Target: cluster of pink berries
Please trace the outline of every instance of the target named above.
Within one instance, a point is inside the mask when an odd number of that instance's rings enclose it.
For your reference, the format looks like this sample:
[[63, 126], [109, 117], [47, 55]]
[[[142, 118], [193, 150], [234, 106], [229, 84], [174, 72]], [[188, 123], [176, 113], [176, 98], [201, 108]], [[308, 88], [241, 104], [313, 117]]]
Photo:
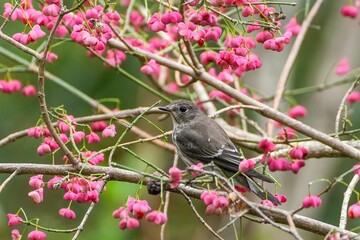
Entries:
[[[64, 189], [65, 193], [63, 197], [65, 200], [76, 201], [80, 203], [88, 203], [92, 202], [97, 203], [99, 200], [99, 189], [103, 182], [102, 180], [93, 181], [82, 178], [76, 177], [72, 177], [65, 179], [59, 176], [55, 176], [48, 181], [47, 184], [48, 189], [52, 190], [60, 188]], [[39, 174], [31, 177], [29, 181], [29, 185], [35, 189], [28, 194], [32, 199], [34, 203], [38, 204], [44, 201], [44, 190], [43, 188], [45, 184], [43, 181], [43, 175]], [[69, 211], [62, 210], [60, 214], [64, 213], [68, 214]], [[75, 216], [73, 213], [73, 219]]]
[[[251, 17], [254, 24], [247, 27], [247, 34], [258, 30], [259, 32], [255, 38], [248, 36], [234, 36], [226, 35], [224, 43], [226, 50], [221, 50], [217, 53], [213, 51], [205, 51], [200, 54], [201, 63], [206, 67], [209, 63], [214, 62], [221, 68], [218, 74], [217, 70], [210, 65], [208, 72], [227, 83], [233, 83], [233, 75], [241, 77], [244, 72], [257, 69], [261, 67], [262, 63], [258, 56], [252, 52], [256, 45], [256, 41], [263, 44], [265, 49], [276, 51], [283, 51], [284, 45], [289, 43], [291, 37], [298, 34], [301, 28], [294, 17], [285, 28], [287, 32], [282, 35], [276, 27], [280, 26], [280, 20], [272, 17], [276, 12], [275, 9], [264, 4], [251, 5], [252, 0], [242, 1], [218, 1], [214, 0], [209, 3], [215, 7], [219, 7], [219, 11], [226, 11], [226, 7], [233, 6], [240, 7], [243, 17]], [[179, 36], [191, 42], [196, 42], [200, 46], [210, 41], [218, 42], [222, 34], [222, 29], [218, 22], [221, 17], [220, 13], [197, 5], [200, 1], [193, 1], [185, 5], [184, 16], [172, 11], [162, 14], [158, 12], [152, 15], [148, 23], [150, 30], [158, 32], [162, 31], [167, 33], [172, 41], [177, 41]], [[141, 68], [142, 73], [158, 76], [161, 67], [154, 61], [150, 61]], [[211, 98], [220, 98], [230, 102], [231, 98], [219, 91], [210, 92]], [[275, 27], [273, 28], [262, 26], [258, 21], [254, 20], [255, 16]], [[171, 91], [175, 91], [179, 89], [172, 86]]]
[[[130, 11], [130, 25], [137, 31], [141, 30], [146, 31], [150, 29], [155, 32], [163, 31], [167, 33], [168, 38], [160, 38], [155, 36], [147, 40], [146, 44], [135, 38], [125, 38], [128, 44], [138, 47], [151, 52], [155, 52], [165, 48], [181, 37], [192, 42], [197, 42], [199, 46], [210, 41], [218, 42], [223, 32], [218, 20], [222, 18], [219, 13], [228, 10], [223, 7], [238, 6], [244, 17], [251, 17], [254, 24], [247, 27], [248, 36], [227, 36], [224, 44], [227, 49], [220, 51], [206, 60], [202, 61], [205, 65], [211, 62], [217, 63], [220, 68], [219, 72], [213, 68], [217, 77], [222, 81], [229, 83], [233, 82], [233, 75], [241, 77], [244, 72], [257, 69], [262, 66], [261, 59], [251, 51], [256, 47], [256, 40], [264, 45], [265, 49], [280, 51], [284, 48], [284, 44], [288, 44], [292, 35], [296, 35], [300, 30], [300, 26], [294, 17], [285, 28], [287, 32], [282, 35], [276, 28], [280, 26], [280, 19], [274, 19], [275, 9], [265, 4], [250, 4], [256, 0], [238, 1], [209, 1], [219, 12], [200, 6], [199, 1], [193, 1], [185, 6], [184, 16], [174, 11], [152, 14], [147, 26], [143, 24], [144, 17], [136, 10]], [[63, 38], [69, 34], [74, 41], [87, 47], [98, 54], [105, 53], [106, 65], [117, 66], [125, 60], [126, 56], [122, 51], [110, 49], [106, 50], [106, 43], [115, 36], [108, 24], [119, 26], [121, 19], [117, 12], [109, 8], [105, 9], [101, 6], [87, 3], [85, 9], [66, 14], [55, 32], [58, 37]], [[59, 0], [46, 0], [39, 10], [35, 9], [31, 0], [21, 0], [19, 9], [9, 3], [5, 3], [5, 11], [3, 15], [13, 21], [21, 21], [33, 27], [27, 34], [21, 33], [16, 33], [13, 38], [21, 43], [27, 44], [43, 37], [45, 33], [41, 28], [45, 27], [51, 31], [60, 11]], [[141, 69], [143, 73], [159, 77], [160, 71], [160, 65], [153, 60], [149, 60]], [[232, 100], [226, 95], [218, 92], [211, 92], [212, 98], [221, 98], [227, 101]], [[48, 61], [53, 61], [57, 56], [49, 52]], [[259, 31], [256, 37], [252, 38], [249, 34]], [[178, 88], [171, 87], [171, 91], [177, 91]], [[267, 27], [265, 23], [274, 27]], [[262, 20], [257, 22], [256, 17]], [[123, 2], [125, 6], [129, 2]], [[89, 51], [90, 56], [94, 55]]]
[[4, 80], [0, 80], [0, 92], [6, 93], [9, 94], [20, 91], [21, 90], [23, 95], [26, 96], [36, 96], [36, 88], [32, 85], [28, 85], [22, 88], [22, 84], [19, 80], [13, 79], [8, 81]]
[[[115, 26], [119, 26], [120, 16], [115, 10], [104, 11], [103, 7], [98, 5], [88, 8], [85, 12], [79, 11], [75, 13], [72, 12], [64, 15], [63, 19], [55, 31], [56, 36], [62, 38], [66, 37], [70, 33], [70, 37], [76, 42], [83, 45], [100, 54], [104, 53], [108, 40], [115, 36], [109, 25], [110, 23]], [[14, 6], [8, 2], [4, 4], [5, 11], [2, 16], [7, 17], [12, 21], [19, 21], [25, 23], [27, 27], [30, 26], [31, 30], [27, 33], [15, 33], [12, 38], [22, 44], [26, 45], [46, 36], [46, 33], [40, 28], [45, 26], [48, 30], [52, 30], [60, 12], [60, 1], [56, 0], [47, 0], [41, 5], [39, 10], [34, 7], [31, 0], [20, 0], [20, 6]], [[126, 57], [124, 53], [118, 50], [108, 50], [105, 57], [108, 61], [108, 65], [119, 65]], [[46, 57], [47, 62], [51, 62], [57, 59], [57, 55], [53, 53], [49, 52]]]
[[103, 181], [101, 180], [96, 180], [96, 181], [78, 177], [72, 177], [65, 179], [59, 176], [55, 176], [48, 181], [47, 186], [50, 190], [54, 190], [60, 188], [64, 190], [65, 192], [62, 198], [67, 201], [75, 201], [79, 203], [90, 203], [92, 202], [97, 203], [99, 200], [99, 192], [101, 185], [102, 187]]
[[286, 158], [280, 157], [281, 158], [276, 158], [272, 156], [267, 156], [267, 154], [275, 150], [275, 145], [272, 141], [265, 139], [264, 139], [260, 141], [258, 146], [264, 153], [263, 157], [261, 161], [264, 165], [266, 162], [268, 166], [270, 171], [287, 171], [291, 170], [292, 171], [296, 174], [304, 165], [305, 167], [305, 161], [303, 160], [306, 156], [308, 154], [308, 150], [306, 148], [302, 147], [294, 147], [289, 150], [289, 156], [291, 160], [291, 162], [289, 162]]
[[[30, 176], [29, 185], [36, 189], [28, 193], [28, 196], [31, 197], [34, 203], [38, 204], [44, 201], [44, 188], [45, 184], [47, 185], [48, 189], [52, 190], [60, 188], [63, 188], [65, 192], [64, 196], [64, 200], [76, 201], [80, 203], [88, 203], [92, 202], [97, 203], [99, 200], [99, 190], [103, 183], [102, 180], [93, 181], [82, 178], [76, 177], [71, 177], [65, 181], [65, 178], [59, 176], [55, 176], [46, 183], [43, 181], [43, 175], [36, 175], [31, 177]], [[20, 224], [24, 221], [21, 217], [16, 214], [7, 213], [8, 222], [8, 226], [12, 227]], [[59, 211], [59, 215], [67, 219], [71, 220], [76, 218], [75, 212], [69, 208], [61, 208]], [[28, 239], [40, 240], [46, 238], [46, 234], [44, 232], [37, 230], [33, 230], [28, 235]], [[21, 235], [20, 235], [18, 230], [14, 229], [12, 232], [13, 239], [21, 239]]]
[[44, 190], [43, 188], [44, 184], [43, 179], [43, 175], [39, 174], [41, 175], [36, 175], [31, 177], [29, 181], [30, 188], [31, 187], [35, 188], [36, 189], [28, 193], [28, 196], [32, 198], [33, 202], [36, 204], [43, 202], [44, 198]]
[[[57, 120], [57, 128], [59, 131], [59, 136], [62, 142], [66, 144], [70, 141], [69, 136], [71, 136], [75, 143], [79, 143], [86, 139], [87, 143], [91, 144], [100, 142], [100, 137], [96, 132], [102, 132], [102, 137], [105, 138], [114, 137], [116, 134], [116, 129], [114, 124], [107, 125], [107, 123], [103, 121], [93, 122], [91, 126], [92, 131], [87, 135], [82, 131], [76, 131], [76, 126], [77, 125], [73, 124], [74, 117], [70, 115], [67, 117], [69, 121], [63, 120]], [[51, 153], [59, 148], [59, 146], [56, 142], [51, 136], [50, 132], [47, 128], [42, 126], [35, 127], [29, 128], [27, 133], [29, 137], [39, 138], [43, 138], [43, 143], [41, 143], [36, 152], [41, 156]], [[85, 159], [91, 157], [89, 156], [95, 155], [88, 162], [93, 165], [97, 165], [104, 161], [104, 153], [97, 154], [94, 152], [86, 151], [82, 152], [81, 159]], [[66, 158], [63, 160], [67, 160]]]
[[228, 199], [224, 196], [218, 195], [220, 194], [216, 191], [205, 191], [201, 194], [200, 198], [207, 206], [205, 212], [208, 215], [216, 214], [214, 215], [221, 215], [229, 205], [229, 203]]
[[[9, 213], [8, 215], [7, 213], [8, 222], [8, 226], [11, 227], [21, 224], [22, 224], [23, 220], [21, 217], [16, 214], [13, 214]], [[42, 240], [46, 239], [46, 235], [44, 232], [37, 230], [32, 230], [28, 235], [28, 239], [31, 240]], [[13, 240], [20, 240], [22, 239], [22, 235], [20, 233], [18, 229], [14, 229], [11, 231], [12, 239]]]
[[120, 220], [119, 224], [119, 228], [123, 230], [126, 229], [131, 229], [138, 228], [140, 225], [139, 220], [143, 218], [146, 214], [146, 220], [153, 223], [157, 225], [164, 225], [167, 221], [167, 216], [162, 212], [155, 210], [151, 211], [151, 208], [146, 200], [138, 200], [132, 197], [128, 197], [127, 203], [125, 207], [120, 207], [113, 212], [113, 217]]

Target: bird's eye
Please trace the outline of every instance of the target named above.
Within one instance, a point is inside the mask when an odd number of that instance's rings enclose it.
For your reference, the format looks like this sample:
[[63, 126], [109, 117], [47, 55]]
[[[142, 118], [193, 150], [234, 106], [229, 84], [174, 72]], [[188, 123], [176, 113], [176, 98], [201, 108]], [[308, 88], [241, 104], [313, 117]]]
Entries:
[[182, 106], [179, 108], [180, 112], [186, 112], [188, 110], [187, 107], [183, 106]]

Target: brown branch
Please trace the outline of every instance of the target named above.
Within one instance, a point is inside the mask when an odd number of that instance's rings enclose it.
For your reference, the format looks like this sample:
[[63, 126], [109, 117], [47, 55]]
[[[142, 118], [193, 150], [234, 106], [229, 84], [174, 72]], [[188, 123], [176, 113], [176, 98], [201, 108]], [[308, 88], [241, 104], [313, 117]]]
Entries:
[[[258, 147], [258, 143], [261, 139], [260, 136], [247, 132], [233, 126], [228, 125], [223, 119], [216, 119], [219, 124], [223, 127], [232, 140], [240, 146], [261, 153], [261, 151]], [[117, 112], [112, 112], [108, 113], [75, 118], [73, 123], [85, 123], [103, 120], [117, 119], [121, 119], [130, 117], [133, 118], [137, 116], [149, 108], [144, 107], [138, 107], [140, 108], [122, 110]], [[297, 143], [297, 145], [308, 149], [308, 154], [306, 158], [338, 157], [344, 157], [344, 154], [331, 148], [331, 147], [315, 141], [309, 141]], [[23, 137], [27, 136], [27, 129], [12, 133], [0, 140], [0, 148]], [[121, 146], [131, 145], [131, 144], [147, 142], [157, 140], [165, 136], [163, 133], [158, 135], [147, 138], [142, 138], [134, 141], [121, 144]], [[281, 145], [277, 144], [277, 150], [273, 153], [279, 157], [287, 156], [289, 148], [289, 145]], [[343, 143], [360, 150], [360, 141], [343, 141]], [[175, 148], [172, 144], [162, 141], [165, 145], [164, 149], [174, 152]], [[147, 114], [154, 114], [163, 113], [162, 111], [155, 109], [151, 109]], [[165, 135], [170, 135], [172, 132], [166, 132]], [[257, 110], [258, 108], [253, 109]], [[53, 123], [54, 126], [56, 123]], [[261, 159], [260, 155], [259, 159]]]
[[[79, 172], [76, 168], [71, 165], [58, 165], [42, 164], [8, 163], [0, 163], [0, 173], [13, 173], [14, 171], [18, 171], [18, 175], [23, 174], [34, 174], [57, 175], [66, 175], [70, 172]], [[140, 174], [126, 170], [116, 168], [108, 167], [85, 165], [82, 170], [82, 174], [87, 175], [102, 173], [109, 176], [109, 180], [116, 181], [120, 181], [138, 184], [141, 181], [145, 186], [151, 179]], [[329, 232], [334, 231], [349, 235], [351, 237], [357, 236], [357, 234], [349, 231], [343, 230], [335, 226], [318, 221], [310, 218], [295, 214], [293, 216], [293, 221], [296, 227], [307, 231], [325, 236]], [[287, 218], [290, 212], [276, 208], [269, 208], [259, 204], [251, 203], [255, 208], [259, 209], [267, 216], [277, 223], [288, 224], [288, 220]], [[167, 185], [164, 186], [164, 190], [178, 193], [182, 190], [187, 196], [199, 199], [203, 190], [197, 189], [181, 184], [178, 189], [172, 189]], [[249, 214], [261, 217], [257, 210], [251, 209]]]
[[[295, 214], [292, 218], [296, 228], [306, 230], [306, 231], [325, 236], [329, 233], [334, 232], [339, 232], [347, 235], [352, 238], [358, 236], [356, 233], [345, 230], [340, 229], [339, 227], [309, 218], [301, 215]], [[269, 208], [262, 205], [259, 205], [260, 210], [265, 214], [273, 219], [274, 221], [279, 223], [288, 224], [288, 220], [287, 216], [290, 215], [288, 211], [276, 208]], [[254, 210], [250, 209], [249, 213], [258, 216], [258, 215]]]
[[67, 12], [65, 12], [61, 1], [61, 10], [55, 22], [55, 23], [48, 36], [48, 38], [45, 44], [44, 50], [42, 54], [40, 59], [38, 59], [39, 64], [38, 71], [38, 93], [39, 105], [42, 118], [48, 129], [61, 150], [62, 150], [69, 160], [74, 166], [79, 167], [79, 163], [74, 156], [65, 143], [62, 142], [53, 125], [52, 124], [47, 104], [45, 93], [45, 76], [46, 56], [48, 52], [56, 30], [62, 20], [62, 19]]

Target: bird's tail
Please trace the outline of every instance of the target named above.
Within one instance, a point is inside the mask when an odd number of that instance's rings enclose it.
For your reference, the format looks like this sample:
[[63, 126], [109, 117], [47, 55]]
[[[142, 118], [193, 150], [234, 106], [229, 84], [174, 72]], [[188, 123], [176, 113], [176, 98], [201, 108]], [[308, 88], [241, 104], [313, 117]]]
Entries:
[[274, 196], [269, 192], [261, 187], [258, 183], [254, 181], [250, 178], [245, 179], [247, 180], [248, 186], [250, 190], [254, 193], [260, 198], [263, 200], [268, 200], [272, 202], [276, 205], [281, 205], [280, 201]]
[[252, 179], [254, 177], [255, 177], [261, 180], [269, 182], [273, 182], [273, 180], [266, 176], [254, 171], [259, 175], [254, 174], [251, 172], [250, 174], [246, 173], [247, 177], [241, 174], [240, 175], [236, 177], [236, 179], [240, 184], [248, 189], [255, 194], [260, 198], [263, 200], [269, 200], [275, 204], [276, 205], [281, 205], [280, 201], [277, 199], [269, 192]]

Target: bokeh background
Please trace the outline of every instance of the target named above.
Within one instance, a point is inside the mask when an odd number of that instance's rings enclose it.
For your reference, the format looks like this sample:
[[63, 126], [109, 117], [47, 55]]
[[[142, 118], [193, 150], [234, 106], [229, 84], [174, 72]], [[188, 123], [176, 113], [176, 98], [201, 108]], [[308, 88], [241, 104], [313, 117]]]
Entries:
[[[349, 1], [325, 1], [307, 34], [287, 85], [287, 90], [306, 86], [319, 85], [325, 81], [338, 81], [342, 78], [334, 75], [334, 67], [340, 58], [345, 57], [349, 59], [352, 69], [358, 68], [360, 64], [359, 46], [360, 28], [358, 21], [342, 17], [340, 13], [341, 7]], [[159, 99], [122, 75], [109, 68], [104, 68], [102, 63], [97, 59], [87, 57], [86, 50], [70, 41], [61, 44], [51, 50], [60, 56], [56, 62], [47, 65], [47, 70], [95, 99], [115, 98], [120, 100], [120, 109], [135, 108], [141, 106], [149, 106]], [[88, 221], [79, 239], [159, 239], [160, 228], [143, 220], [140, 229], [123, 231], [118, 228], [118, 221], [111, 217], [112, 212], [126, 201], [129, 195], [133, 196], [137, 193], [143, 198], [149, 200], [151, 207], [156, 210], [159, 205], [159, 197], [148, 195], [145, 188], [139, 190], [139, 185], [117, 182], [109, 182], [106, 189]], [[26, 194], [31, 190], [28, 184], [29, 175], [23, 175], [15, 178], [3, 191], [0, 196], [0, 239], [10, 239], [10, 229], [7, 225], [6, 213], [15, 213], [21, 206], [30, 218], [40, 218], [40, 224], [47, 227], [63, 229], [76, 227], [89, 206], [76, 203], [72, 205], [77, 215], [77, 220], [67, 221], [58, 215], [58, 210], [68, 204], [62, 200], [63, 191], [53, 191], [45, 190], [45, 202], [35, 206]], [[280, 207], [284, 209], [293, 209], [300, 205], [303, 197], [308, 194], [308, 182], [322, 178], [332, 179], [350, 168], [355, 164], [354, 160], [344, 158], [328, 159], [308, 159], [305, 166], [297, 175], [287, 172], [274, 174], [282, 186], [280, 192], [288, 196], [288, 202]], [[309, 109], [309, 115], [302, 120], [313, 127], [326, 133], [334, 133], [335, 117], [341, 98], [350, 86], [346, 84], [329, 90], [295, 96], [295, 100]], [[35, 125], [40, 116], [37, 98], [23, 97], [20, 93], [8, 95], [0, 93], [0, 138]], [[169, 212], [169, 220], [166, 230], [166, 239], [214, 239], [198, 220], [182, 197], [172, 193]], [[244, 81], [267, 96], [272, 96], [290, 48], [287, 46], [285, 51], [278, 53], [262, 50], [260, 46], [254, 51], [259, 54], [263, 62], [263, 68], [245, 75]], [[39, 157], [35, 152], [41, 140], [23, 138], [0, 149], [0, 162], [52, 163], [50, 157]], [[97, 112], [76, 96], [70, 94], [61, 87], [50, 81], [46, 81], [46, 95], [49, 107], [64, 105], [69, 113], [77, 117], [90, 115]], [[342, 198], [346, 187], [340, 183], [322, 198], [324, 204], [316, 209], [307, 209], [300, 213], [331, 224], [338, 225]], [[264, 224], [258, 224], [243, 220], [243, 239], [275, 239], [280, 240], [290, 239], [289, 235]], [[149, 143], [132, 145], [130, 148], [141, 156], [165, 169], [171, 166], [173, 158], [172, 154]], [[139, 70], [141, 66], [137, 59], [128, 57], [121, 67], [151, 86], [151, 82]], [[144, 165], [125, 152], [117, 151], [115, 161], [144, 171]], [[305, 1], [297, 0], [298, 5], [294, 7], [284, 6], [283, 10], [287, 17], [285, 24], [295, 13], [302, 17]], [[349, 106], [348, 111], [354, 129], [360, 128], [360, 104]], [[215, 230], [225, 225], [229, 217], [203, 216]], [[36, 84], [36, 75], [27, 73], [11, 73], [11, 77], [19, 79], [24, 83]], [[0, 46], [29, 60], [30, 58], [0, 39]], [[171, 129], [171, 120], [159, 122], [156, 115], [148, 117], [165, 130]], [[139, 126], [154, 134], [160, 133], [154, 127], [144, 121], [139, 121]], [[18, 64], [0, 55], [1, 69]], [[21, 31], [21, 25], [12, 24], [4, 29], [5, 34]], [[71, 235], [47, 233], [49, 239], [71, 239]], [[225, 239], [235, 239], [231, 226], [223, 235]], [[301, 231], [305, 239], [316, 240], [324, 238], [313, 234], [306, 234]], [[204, 212], [204, 206], [199, 200], [193, 200], [200, 214]], [[359, 226], [360, 220], [349, 220], [348, 229]], [[319, 183], [312, 186], [313, 194], [323, 187], [326, 183]], [[126, 140], [137, 139], [130, 132]], [[8, 175], [0, 174], [0, 182], [4, 181]], [[105, 140], [97, 148], [108, 146]], [[7, 73], [2, 70], [0, 78], [5, 78]], [[110, 107], [116, 107], [115, 103], [105, 103]], [[281, 108], [285, 111], [289, 105], [285, 104]], [[355, 203], [356, 197], [352, 196], [351, 202]], [[1, 6], [6, 1], [0, 0]], [[118, 133], [124, 130], [119, 127]], [[349, 182], [348, 176], [344, 181]], [[255, 154], [246, 152], [250, 156]]]

